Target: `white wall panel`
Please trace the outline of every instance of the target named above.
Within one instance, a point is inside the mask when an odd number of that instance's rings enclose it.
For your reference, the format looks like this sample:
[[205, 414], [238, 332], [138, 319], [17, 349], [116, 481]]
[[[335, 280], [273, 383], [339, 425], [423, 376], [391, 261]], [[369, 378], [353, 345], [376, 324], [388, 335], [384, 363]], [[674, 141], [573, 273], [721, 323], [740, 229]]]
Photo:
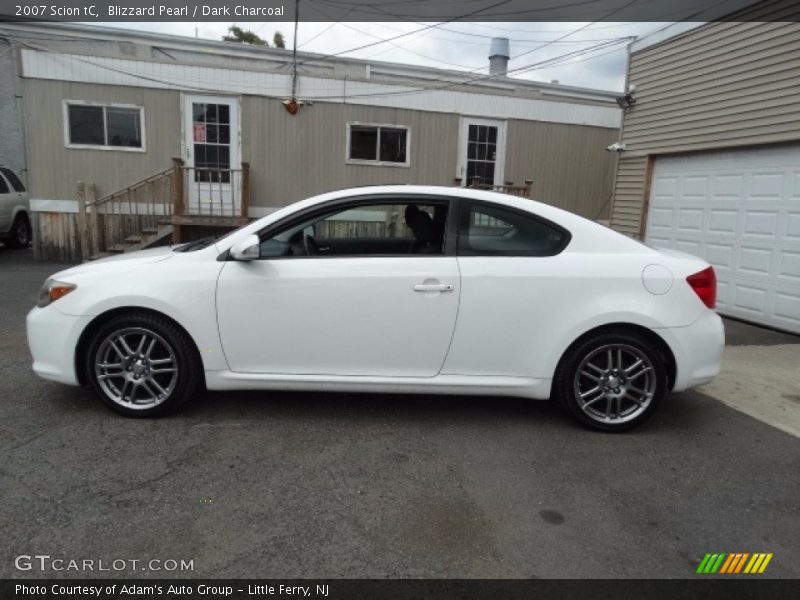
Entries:
[[[620, 110], [616, 107], [608, 107], [449, 90], [434, 90], [416, 93], [414, 87], [302, 76], [298, 80], [299, 97], [306, 100], [402, 108], [476, 116], [586, 125], [617, 129], [620, 121]], [[90, 57], [53, 53], [27, 49], [22, 51], [23, 77], [32, 78], [205, 92], [256, 95], [288, 99], [291, 91], [291, 76], [286, 74], [101, 57]]]

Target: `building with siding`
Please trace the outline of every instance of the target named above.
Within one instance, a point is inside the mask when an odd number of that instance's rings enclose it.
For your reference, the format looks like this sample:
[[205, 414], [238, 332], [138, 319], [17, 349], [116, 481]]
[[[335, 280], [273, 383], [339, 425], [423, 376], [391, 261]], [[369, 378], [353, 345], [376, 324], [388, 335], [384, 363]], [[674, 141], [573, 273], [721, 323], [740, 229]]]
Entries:
[[[142, 214], [175, 211], [162, 205], [166, 193], [181, 193], [181, 224], [201, 215], [206, 225], [227, 215], [229, 227], [246, 218], [259, 217], [289, 203], [317, 193], [359, 185], [391, 183], [504, 186], [522, 187], [532, 181], [530, 196], [595, 219], [608, 219], [615, 157], [603, 149], [617, 139], [620, 116], [614, 93], [515, 79], [501, 75], [482, 77], [467, 73], [380, 62], [298, 53], [297, 77], [294, 81], [291, 51], [74, 24], [0, 24], [0, 38], [11, 51], [18, 106], [26, 143], [2, 148], [2, 161], [21, 166], [30, 187], [39, 257], [77, 258], [88, 255], [80, 240], [92, 226], [92, 213], [108, 213], [99, 236], [111, 245], [108, 230], [117, 226], [116, 236], [135, 233]], [[289, 105], [294, 85], [299, 106]]]
[[800, 22], [800, 4], [784, 0], [763, 1], [732, 17], [736, 21], [701, 24], [679, 23], [631, 44], [627, 79], [632, 103], [624, 112], [620, 141], [625, 147], [619, 158], [615, 181], [611, 227], [645, 240], [650, 246], [676, 248], [705, 258], [714, 265], [718, 279], [718, 308], [721, 313], [800, 333]]

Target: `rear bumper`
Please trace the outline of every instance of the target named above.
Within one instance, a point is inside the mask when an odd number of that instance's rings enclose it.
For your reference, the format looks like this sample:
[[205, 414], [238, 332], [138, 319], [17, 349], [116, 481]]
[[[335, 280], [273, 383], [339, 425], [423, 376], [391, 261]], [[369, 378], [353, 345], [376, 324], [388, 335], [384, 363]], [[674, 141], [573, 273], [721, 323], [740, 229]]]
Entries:
[[689, 326], [656, 330], [671, 348], [676, 362], [676, 377], [672, 391], [682, 391], [711, 381], [720, 371], [725, 339], [723, 321], [716, 312], [709, 310]]
[[28, 343], [33, 359], [32, 369], [40, 377], [66, 384], [75, 385], [79, 384], [75, 366], [75, 350], [81, 333], [91, 320], [91, 316], [71, 316], [63, 314], [53, 307], [53, 306], [42, 308], [34, 307], [27, 316], [26, 324]]

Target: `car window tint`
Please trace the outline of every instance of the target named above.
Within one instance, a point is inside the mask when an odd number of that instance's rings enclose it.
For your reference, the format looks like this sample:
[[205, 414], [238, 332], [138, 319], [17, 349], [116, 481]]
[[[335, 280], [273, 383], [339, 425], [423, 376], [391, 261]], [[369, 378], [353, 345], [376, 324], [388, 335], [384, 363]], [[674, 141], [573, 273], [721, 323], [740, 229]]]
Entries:
[[458, 253], [462, 255], [497, 256], [547, 256], [559, 253], [565, 246], [569, 239], [569, 234], [561, 228], [531, 215], [527, 215], [522, 212], [494, 205], [467, 202], [462, 209], [459, 228]]
[[9, 187], [5, 180], [1, 175], [0, 178], [0, 194], [6, 194], [10, 192]]
[[13, 171], [5, 167], [0, 167], [0, 170], [16, 192], [24, 192], [25, 188], [20, 180]]
[[363, 256], [368, 255], [443, 254], [447, 206], [415, 202], [398, 202], [350, 206], [315, 215], [273, 234], [261, 242], [261, 258], [316, 255], [323, 256]]

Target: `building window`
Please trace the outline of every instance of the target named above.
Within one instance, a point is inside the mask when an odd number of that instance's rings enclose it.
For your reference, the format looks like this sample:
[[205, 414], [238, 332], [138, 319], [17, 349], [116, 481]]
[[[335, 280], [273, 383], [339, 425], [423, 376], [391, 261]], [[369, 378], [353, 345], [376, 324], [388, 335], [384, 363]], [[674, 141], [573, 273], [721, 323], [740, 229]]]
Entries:
[[410, 132], [407, 127], [392, 125], [384, 125], [353, 123], [347, 123], [347, 162], [355, 164], [366, 164], [392, 166], [409, 166], [409, 148]]
[[64, 110], [65, 116], [65, 137], [67, 147], [110, 149], [143, 151], [145, 146], [144, 139], [144, 116], [142, 107], [126, 105], [103, 105], [81, 102], [66, 101]]

